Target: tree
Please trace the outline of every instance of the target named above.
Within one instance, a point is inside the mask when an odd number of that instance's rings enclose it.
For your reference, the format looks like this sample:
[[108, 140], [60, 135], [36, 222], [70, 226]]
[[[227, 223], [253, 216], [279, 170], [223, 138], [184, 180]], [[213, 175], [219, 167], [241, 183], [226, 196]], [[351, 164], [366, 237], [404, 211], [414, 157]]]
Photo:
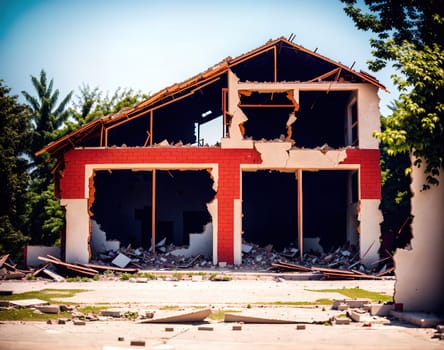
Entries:
[[17, 102], [17, 96], [9, 96], [10, 89], [3, 85], [3, 81], [0, 79], [0, 199], [0, 252], [7, 252], [18, 258], [21, 255], [22, 247], [29, 239], [26, 234], [27, 232], [28, 199], [27, 190], [29, 183], [29, 176], [27, 170], [27, 162], [23, 155], [23, 151], [28, 148], [29, 136], [29, 126], [30, 120], [29, 111], [26, 106]]
[[[31, 185], [30, 188], [30, 203], [32, 208], [30, 216], [30, 232], [33, 243], [52, 245], [59, 237], [59, 232], [62, 227], [64, 222], [63, 211], [58, 201], [54, 201], [52, 196], [48, 196], [48, 191], [53, 190], [53, 177], [51, 173], [54, 163], [46, 153], [36, 158], [35, 153], [49, 143], [64, 135], [65, 131], [63, 127], [70, 114], [66, 108], [72, 96], [72, 91], [57, 105], [59, 94], [59, 89], [53, 90], [53, 79], [48, 84], [45, 71], [41, 70], [39, 78], [31, 76], [32, 83], [37, 93], [36, 97], [25, 91], [21, 91], [30, 106], [31, 114], [31, 142], [28, 151], [30, 162]], [[54, 226], [54, 222], [58, 222], [58, 227]]]
[[130, 107], [144, 99], [149, 97], [140, 93], [142, 92], [135, 92], [131, 89], [127, 89], [117, 88], [111, 97], [107, 92], [105, 96], [96, 86], [93, 90], [87, 85], [82, 85], [79, 89], [80, 94], [76, 96], [77, 100], [73, 104], [74, 106], [71, 110], [71, 115], [73, 119], [68, 121], [67, 124], [68, 131], [72, 131], [93, 120], [110, 114], [115, 113], [126, 107]]
[[444, 18], [441, 0], [422, 1], [418, 0], [365, 0], [364, 2], [370, 12], [365, 12], [356, 5], [357, 0], [341, 0], [346, 6], [344, 10], [354, 21], [358, 29], [375, 32], [378, 38], [371, 39], [372, 53], [375, 59], [369, 62], [370, 69], [377, 72], [389, 63], [401, 74], [391, 77], [401, 93], [390, 116], [387, 116], [385, 130], [374, 135], [387, 145], [387, 155], [414, 154], [415, 160], [414, 165], [419, 167], [423, 166], [428, 178], [422, 189], [429, 189], [431, 185], [438, 185], [437, 177], [444, 164], [444, 106], [442, 95], [444, 84], [444, 42], [443, 30]]

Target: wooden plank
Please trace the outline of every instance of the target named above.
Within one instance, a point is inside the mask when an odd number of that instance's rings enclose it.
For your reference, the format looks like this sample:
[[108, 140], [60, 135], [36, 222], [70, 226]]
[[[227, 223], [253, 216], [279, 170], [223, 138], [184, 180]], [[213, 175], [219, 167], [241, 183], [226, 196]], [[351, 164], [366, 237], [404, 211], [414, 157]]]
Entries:
[[272, 266], [277, 267], [283, 268], [291, 270], [301, 271], [308, 272], [312, 269], [301, 265], [296, 265], [283, 262], [280, 262], [276, 263], [272, 263]]
[[9, 256], [9, 254], [6, 254], [0, 257], [0, 268], [1, 268], [8, 258]]
[[80, 264], [83, 266], [87, 268], [91, 268], [97, 270], [102, 270], [104, 271], [108, 270], [117, 272], [121, 272], [134, 273], [138, 272], [138, 269], [136, 268], [121, 268], [112, 266], [104, 265], [91, 264], [87, 263], [89, 264]]
[[394, 271], [395, 269], [395, 267], [392, 267], [382, 272], [376, 274], [375, 276], [380, 277], [388, 274]]
[[99, 273], [98, 272], [98, 271], [93, 269], [67, 263], [60, 261], [54, 260], [50, 258], [40, 257], [39, 255], [38, 259], [47, 262], [60, 266], [64, 267], [69, 270], [84, 274], [84, 275], [93, 276]]

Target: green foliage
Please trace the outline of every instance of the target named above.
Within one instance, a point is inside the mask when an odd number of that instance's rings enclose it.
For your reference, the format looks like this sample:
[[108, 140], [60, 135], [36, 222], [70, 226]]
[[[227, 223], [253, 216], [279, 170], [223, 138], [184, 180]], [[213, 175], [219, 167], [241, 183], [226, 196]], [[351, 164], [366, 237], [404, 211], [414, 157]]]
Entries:
[[125, 272], [123, 272], [122, 274], [121, 272], [120, 279], [121, 280], [128, 280], [133, 277], [133, 274]]
[[368, 291], [357, 287], [355, 288], [329, 289], [315, 290], [308, 290], [311, 291], [316, 292], [339, 293], [349, 298], [356, 299], [369, 299], [375, 302], [392, 302], [394, 297], [388, 295], [376, 292]]
[[44, 289], [39, 291], [32, 291], [20, 293], [9, 295], [0, 295], [0, 300], [15, 300], [34, 299], [38, 299], [43, 300], [51, 304], [57, 304], [58, 302], [57, 300], [61, 298], [67, 298], [75, 296], [77, 293], [89, 291], [88, 290], [78, 289]]
[[[404, 247], [410, 240], [411, 236], [410, 227], [405, 227], [409, 230], [401, 235], [397, 234], [406, 219], [410, 217], [411, 207], [410, 200], [411, 198], [410, 185], [411, 180], [409, 174], [405, 169], [410, 169], [411, 165], [409, 154], [388, 155], [388, 145], [382, 141], [380, 145], [381, 155], [380, 161], [382, 174], [382, 198], [380, 208], [383, 214], [384, 220], [381, 224], [381, 230], [384, 238], [388, 238], [393, 237], [393, 241], [389, 246], [385, 244], [384, 249], [388, 248], [392, 252], [399, 247]], [[382, 130], [386, 129], [387, 118], [382, 118], [381, 122]], [[384, 256], [387, 253], [383, 251]]]
[[63, 210], [60, 206], [59, 201], [54, 198], [53, 185], [53, 176], [51, 171], [55, 164], [46, 153], [37, 157], [35, 153], [51, 142], [64, 135], [63, 125], [69, 116], [69, 112], [66, 108], [72, 96], [72, 91], [58, 104], [59, 90], [53, 90], [53, 80], [47, 81], [46, 73], [42, 69], [39, 78], [31, 76], [31, 80], [35, 90], [36, 96], [24, 91], [22, 93], [28, 103], [31, 110], [31, 144], [28, 150], [32, 182], [30, 188], [30, 201], [31, 205], [30, 226], [31, 243], [51, 245], [56, 242], [64, 225]]
[[3, 85], [3, 81], [0, 79], [0, 199], [0, 252], [10, 252], [15, 259], [21, 257], [22, 247], [29, 239], [27, 235], [28, 229], [27, 225], [28, 221], [27, 217], [29, 212], [27, 187], [28, 188], [30, 179], [27, 170], [27, 162], [23, 154], [23, 150], [29, 146], [29, 137], [30, 119], [29, 112], [26, 106], [22, 105], [17, 102], [17, 96], [9, 96], [10, 89]]
[[66, 121], [67, 130], [71, 131], [76, 129], [91, 121], [119, 111], [124, 108], [132, 106], [144, 99], [149, 97], [138, 92], [135, 92], [131, 89], [123, 89], [119, 87], [111, 96], [107, 93], [104, 95], [97, 87], [93, 89], [88, 85], [84, 85], [78, 89], [80, 94], [76, 96], [76, 100], [73, 104], [73, 106], [70, 111], [73, 120]]
[[422, 1], [418, 0], [400, 0], [395, 2], [390, 0], [366, 0], [365, 4], [370, 12], [366, 13], [356, 5], [356, 0], [340, 0], [347, 5], [344, 10], [354, 21], [358, 29], [369, 30], [378, 36], [371, 40], [372, 53], [376, 60], [369, 62], [370, 69], [378, 71], [390, 62], [399, 73], [391, 77], [401, 94], [394, 104], [393, 113], [387, 117], [385, 130], [375, 134], [387, 147], [387, 155], [407, 154], [412, 153], [416, 159], [414, 165], [423, 168], [427, 177], [422, 189], [429, 189], [431, 185], [437, 185], [439, 172], [444, 164], [444, 122], [443, 118], [444, 104], [442, 98], [444, 79], [444, 35], [444, 19], [441, 0]]
[[60, 312], [56, 314], [52, 314], [38, 313], [31, 309], [24, 308], [22, 309], [6, 309], [0, 310], [0, 321], [39, 321], [52, 320], [62, 318], [71, 318], [71, 312]]

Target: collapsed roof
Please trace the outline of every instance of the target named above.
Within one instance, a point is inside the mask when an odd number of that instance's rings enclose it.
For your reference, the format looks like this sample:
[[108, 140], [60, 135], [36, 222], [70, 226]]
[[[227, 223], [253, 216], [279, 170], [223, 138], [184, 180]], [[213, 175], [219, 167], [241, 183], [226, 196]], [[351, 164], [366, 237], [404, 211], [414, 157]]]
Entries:
[[[154, 94], [142, 102], [113, 114], [94, 120], [44, 147], [36, 155], [49, 152], [53, 158], [62, 158], [63, 154], [70, 149], [78, 147], [141, 146], [149, 146], [167, 139], [175, 142], [196, 143], [194, 132], [190, 132], [185, 140], [183, 131], [212, 120], [225, 112], [224, 90], [228, 88], [227, 75], [230, 70], [242, 81], [251, 81], [270, 82], [287, 81], [304, 83], [323, 82], [340, 82], [369, 83], [381, 89], [386, 90], [374, 77], [362, 71], [358, 72], [346, 66], [307, 49], [281, 37], [270, 41], [258, 48], [234, 58], [229, 57], [205, 71], [181, 83], [177, 83]], [[112, 130], [118, 126], [120, 131], [131, 125], [131, 132], [116, 132]], [[156, 119], [152, 117], [156, 110]], [[156, 133], [152, 133], [153, 127]]]

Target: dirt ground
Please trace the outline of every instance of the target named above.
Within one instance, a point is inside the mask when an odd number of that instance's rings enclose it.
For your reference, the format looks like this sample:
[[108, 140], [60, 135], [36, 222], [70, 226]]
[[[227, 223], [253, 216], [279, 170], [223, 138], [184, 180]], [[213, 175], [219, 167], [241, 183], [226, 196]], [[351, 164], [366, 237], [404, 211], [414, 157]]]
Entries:
[[[64, 349], [99, 349], [103, 350], [144, 348], [151, 349], [238, 349], [246, 350], [283, 349], [444, 349], [444, 341], [432, 338], [436, 330], [429, 328], [418, 328], [391, 318], [379, 318], [372, 323], [353, 322], [349, 325], [341, 325], [303, 321], [305, 329], [298, 329], [297, 324], [271, 324], [231, 323], [207, 319], [202, 324], [141, 324], [131, 321], [105, 319], [87, 322], [83, 325], [75, 325], [70, 320], [64, 324], [40, 322], [7, 321], [0, 324], [0, 349], [20, 350], [25, 349], [41, 350]], [[70, 298], [63, 299], [63, 303], [80, 303], [84, 305], [100, 305], [106, 303], [116, 308], [155, 312], [163, 306], [174, 306], [179, 308], [206, 307], [213, 309], [247, 309], [251, 313], [263, 313], [265, 308], [268, 313], [311, 315], [313, 320], [322, 320], [334, 311], [324, 309], [290, 306], [290, 302], [314, 301], [322, 298], [343, 299], [343, 295], [339, 293], [315, 291], [325, 289], [358, 288], [392, 295], [395, 280], [391, 279], [385, 280], [344, 281], [292, 280], [270, 276], [250, 275], [246, 278], [235, 278], [230, 281], [220, 282], [192, 280], [157, 280], [141, 283], [127, 281], [58, 282], [40, 281], [0, 281], [0, 290], [11, 290], [15, 293], [51, 288], [60, 289], [81, 289], [86, 290]], [[131, 341], [141, 341], [143, 345], [131, 345]], [[233, 330], [233, 325], [240, 326], [241, 330]]]

